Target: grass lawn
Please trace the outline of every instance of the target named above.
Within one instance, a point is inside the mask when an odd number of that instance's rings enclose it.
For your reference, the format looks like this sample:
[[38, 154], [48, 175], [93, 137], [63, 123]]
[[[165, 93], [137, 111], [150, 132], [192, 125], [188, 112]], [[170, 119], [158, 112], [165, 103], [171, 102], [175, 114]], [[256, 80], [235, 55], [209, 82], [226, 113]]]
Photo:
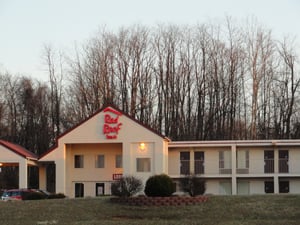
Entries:
[[207, 202], [195, 206], [143, 207], [121, 205], [110, 203], [109, 197], [80, 199], [62, 199], [10, 202], [0, 202], [0, 225], [48, 225], [52, 224], [63, 225], [90, 225], [94, 224], [117, 225], [123, 224], [130, 225], [174, 225], [181, 225], [185, 224], [190, 225], [196, 224], [211, 225], [254, 225], [300, 225], [300, 195], [263, 195], [259, 196], [211, 196]]

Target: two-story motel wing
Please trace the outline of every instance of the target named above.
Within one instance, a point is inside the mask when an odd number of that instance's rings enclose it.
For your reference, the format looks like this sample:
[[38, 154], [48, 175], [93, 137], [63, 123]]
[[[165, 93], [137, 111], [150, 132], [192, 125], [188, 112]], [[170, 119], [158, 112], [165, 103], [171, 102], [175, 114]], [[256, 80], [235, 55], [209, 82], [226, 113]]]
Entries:
[[40, 189], [47, 189], [47, 176], [46, 169], [48, 165], [55, 165], [55, 186], [56, 192], [65, 194], [70, 197], [96, 196], [110, 193], [110, 184], [124, 175], [132, 175], [141, 179], [145, 182], [150, 175], [166, 173], [176, 181], [187, 174], [194, 174], [206, 180], [206, 194], [253, 194], [276, 193], [300, 193], [300, 140], [270, 140], [248, 141], [184, 141], [180, 142], [172, 141], [156, 132], [152, 129], [143, 125], [126, 114], [114, 107], [109, 106], [98, 111], [92, 116], [58, 137], [56, 146], [39, 158]]
[[177, 178], [187, 173], [193, 173], [205, 179], [207, 188], [206, 193], [232, 195], [241, 194], [245, 195], [250, 194], [279, 193], [300, 193], [300, 140], [260, 140], [258, 141], [206, 141], [184, 142], [170, 142], [168, 146], [168, 158], [169, 164], [168, 173], [172, 178]]

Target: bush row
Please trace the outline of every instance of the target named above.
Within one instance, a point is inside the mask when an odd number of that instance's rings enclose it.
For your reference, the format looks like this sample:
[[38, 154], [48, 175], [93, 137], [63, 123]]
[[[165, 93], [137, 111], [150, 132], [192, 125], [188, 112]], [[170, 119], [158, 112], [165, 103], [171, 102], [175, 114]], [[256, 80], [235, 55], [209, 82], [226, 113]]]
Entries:
[[[172, 195], [176, 190], [176, 185], [168, 175], [162, 174], [160, 175], [155, 175], [150, 177], [146, 182], [144, 193], [149, 197], [168, 197]], [[140, 192], [143, 188], [143, 182], [139, 179], [132, 176], [124, 176], [119, 180], [112, 184], [111, 189], [112, 195], [120, 197], [129, 197], [134, 195]], [[194, 175], [188, 175], [185, 177], [180, 179], [180, 186], [182, 191], [189, 193], [190, 196], [195, 196], [204, 194], [205, 190], [205, 183], [203, 179], [198, 177]]]

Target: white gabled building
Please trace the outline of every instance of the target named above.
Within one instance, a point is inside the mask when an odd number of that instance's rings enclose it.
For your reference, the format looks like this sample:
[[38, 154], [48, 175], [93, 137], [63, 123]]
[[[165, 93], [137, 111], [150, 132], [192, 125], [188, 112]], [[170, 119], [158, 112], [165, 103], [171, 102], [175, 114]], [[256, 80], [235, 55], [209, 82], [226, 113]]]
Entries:
[[155, 174], [168, 173], [168, 139], [160, 135], [151, 129], [142, 125], [127, 115], [112, 107], [106, 107], [72, 129], [61, 135], [57, 140], [57, 145], [38, 160], [41, 164], [40, 175], [40, 184], [41, 188], [46, 188], [46, 165], [50, 163], [54, 163], [56, 167], [56, 192], [64, 193], [68, 196], [72, 197], [83, 196], [95, 196], [110, 193], [110, 184], [124, 174], [125, 175], [133, 175], [145, 181], [150, 176]]
[[98, 111], [92, 116], [58, 137], [56, 146], [39, 158], [40, 189], [47, 189], [47, 175], [46, 169], [48, 165], [55, 165], [55, 191], [72, 197], [96, 196], [110, 193], [110, 184], [124, 175], [132, 175], [141, 179], [145, 182], [150, 175], [166, 173], [176, 181], [187, 174], [194, 174], [205, 179], [206, 183], [206, 194], [225, 194], [229, 195], [244, 194], [287, 193], [300, 193], [300, 140], [213, 141], [172, 141], [140, 123], [121, 111], [111, 106]]

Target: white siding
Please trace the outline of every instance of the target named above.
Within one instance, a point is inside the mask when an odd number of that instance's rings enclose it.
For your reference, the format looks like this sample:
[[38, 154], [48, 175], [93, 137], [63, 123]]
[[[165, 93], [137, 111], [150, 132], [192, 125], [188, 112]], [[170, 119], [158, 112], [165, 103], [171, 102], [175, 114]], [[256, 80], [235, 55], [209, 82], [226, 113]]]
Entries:
[[296, 179], [294, 180], [290, 180], [290, 184], [289, 182], [290, 188], [290, 193], [293, 194], [300, 194], [300, 179]]
[[249, 195], [249, 182], [247, 181], [238, 181], [237, 184], [237, 194], [240, 195]]
[[206, 151], [205, 152], [205, 163], [204, 161], [205, 167], [205, 174], [219, 174], [219, 152], [216, 150], [208, 150]]
[[230, 181], [220, 181], [219, 184], [219, 194], [222, 195], [231, 195], [232, 193], [232, 185]]
[[218, 195], [219, 195], [219, 181], [217, 180], [207, 180], [206, 183], [206, 189], [205, 194], [211, 195], [209, 194]]
[[289, 151], [289, 173], [293, 174], [297, 173], [300, 174], [300, 149], [294, 149]]
[[264, 181], [260, 180], [253, 180], [251, 181], [250, 182], [250, 194], [265, 194], [264, 187]]
[[249, 154], [249, 174], [263, 174], [264, 172], [264, 151], [262, 150], [250, 149]]
[[179, 151], [175, 151], [171, 150], [173, 151], [169, 151], [168, 158], [168, 174], [171, 176], [175, 176], [180, 174], [180, 168], [179, 164], [180, 158], [179, 160], [180, 156], [179, 157], [180, 152]]

